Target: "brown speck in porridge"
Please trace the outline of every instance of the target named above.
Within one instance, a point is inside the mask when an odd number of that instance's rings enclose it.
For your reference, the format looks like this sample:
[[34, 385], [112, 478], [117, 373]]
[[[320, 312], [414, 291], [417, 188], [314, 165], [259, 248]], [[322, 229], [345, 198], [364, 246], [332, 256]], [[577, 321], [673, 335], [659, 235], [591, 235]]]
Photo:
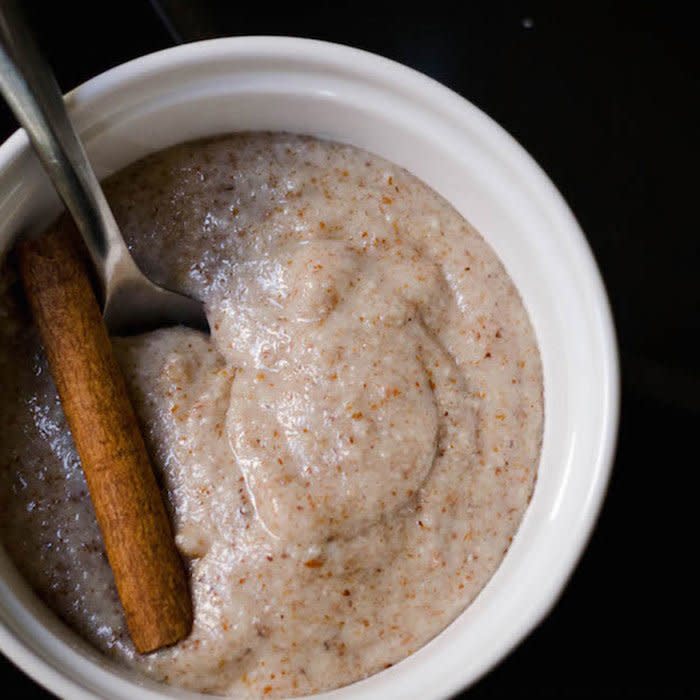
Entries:
[[112, 177], [105, 187], [117, 219], [139, 263], [155, 280], [205, 299], [212, 337], [178, 327], [114, 341], [169, 504], [179, 549], [188, 565], [195, 610], [192, 636], [174, 647], [141, 657], [131, 647], [77, 458], [47, 369], [22, 303], [11, 265], [5, 265], [0, 281], [0, 534], [7, 550], [36, 592], [70, 625], [108, 655], [163, 682], [211, 693], [260, 697], [300, 695], [341, 686], [393, 665], [435, 636], [473, 600], [501, 562], [531, 497], [539, 454], [543, 411], [541, 367], [535, 338], [521, 300], [497, 257], [475, 230], [444, 200], [403, 169], [352, 147], [286, 134], [252, 133], [185, 144], [148, 157]]

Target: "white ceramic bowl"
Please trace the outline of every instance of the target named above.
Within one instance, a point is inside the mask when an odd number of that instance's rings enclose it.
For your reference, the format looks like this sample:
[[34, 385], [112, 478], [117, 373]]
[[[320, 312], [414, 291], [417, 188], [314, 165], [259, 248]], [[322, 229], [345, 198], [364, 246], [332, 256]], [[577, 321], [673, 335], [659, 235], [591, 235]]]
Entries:
[[[337, 45], [289, 38], [254, 37], [216, 40], [174, 48], [127, 63], [89, 81], [68, 96], [70, 110], [99, 176], [105, 176], [146, 154], [188, 139], [237, 130], [282, 130], [316, 135], [360, 146], [407, 168], [450, 201], [485, 236], [502, 260], [524, 298], [540, 344], [545, 380], [545, 432], [539, 474], [532, 502], [504, 562], [471, 607], [429, 644], [397, 665], [365, 680], [318, 698], [444, 698], [473, 682], [511, 650], [545, 615], [559, 596], [587, 541], [605, 493], [613, 456], [618, 414], [618, 368], [614, 332], [605, 291], [584, 236], [557, 190], [523, 149], [511, 137], [470, 103], [423, 75], [377, 56]], [[75, 698], [153, 699], [167, 697], [200, 697], [143, 680], [107, 661], [81, 641], [38, 601], [0, 550], [0, 649], [26, 672], [59, 696]], [[0, 255], [19, 230], [41, 228], [58, 210], [58, 203], [29, 149], [25, 134], [17, 132], [0, 149]]]

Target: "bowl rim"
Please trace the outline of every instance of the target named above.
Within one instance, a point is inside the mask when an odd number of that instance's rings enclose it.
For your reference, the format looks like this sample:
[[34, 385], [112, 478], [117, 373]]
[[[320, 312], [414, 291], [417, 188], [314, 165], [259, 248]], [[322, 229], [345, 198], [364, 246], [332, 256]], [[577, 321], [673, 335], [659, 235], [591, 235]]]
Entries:
[[[458, 119], [467, 114], [477, 122], [481, 132], [489, 137], [493, 148], [507, 153], [507, 159], [528, 176], [531, 191], [546, 201], [548, 208], [556, 215], [578, 262], [583, 268], [597, 313], [597, 324], [601, 337], [603, 386], [602, 429], [596, 449], [595, 478], [587, 499], [579, 528], [559, 566], [531, 609], [527, 620], [504, 636], [503, 643], [483, 660], [477, 673], [465, 678], [443, 679], [439, 687], [446, 695], [455, 693], [479, 679], [499, 662], [538, 625], [557, 602], [585, 549], [602, 506], [609, 481], [615, 453], [620, 409], [620, 380], [618, 351], [612, 313], [601, 275], [585, 235], [558, 190], [541, 168], [517, 141], [486, 114], [464, 98], [438, 82], [413, 69], [391, 60], [363, 50], [335, 43], [302, 38], [273, 36], [244, 36], [214, 39], [175, 46], [136, 58], [103, 72], [80, 85], [65, 96], [72, 109], [109, 93], [139, 75], [154, 74], [165, 68], [172, 70], [173, 66], [206, 63], [216, 59], [301, 57], [306, 61], [323, 65], [333, 62], [343, 64], [343, 69], [366, 79], [389, 78], [401, 89], [429, 92], [440, 99], [443, 107]], [[63, 697], [96, 698], [93, 692], [66, 675], [26, 645], [0, 617], [0, 651], [41, 685]], [[0, 174], [30, 148], [26, 135], [20, 128], [0, 146]]]

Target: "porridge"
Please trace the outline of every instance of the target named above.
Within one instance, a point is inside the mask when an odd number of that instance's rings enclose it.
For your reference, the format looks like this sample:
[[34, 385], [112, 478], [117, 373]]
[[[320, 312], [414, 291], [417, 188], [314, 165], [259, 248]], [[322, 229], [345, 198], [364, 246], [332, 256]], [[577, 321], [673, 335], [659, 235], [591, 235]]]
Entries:
[[450, 205], [407, 171], [356, 148], [287, 134], [250, 133], [183, 144], [144, 159], [109, 178], [104, 188], [136, 261], [157, 282], [204, 299], [212, 334], [177, 327], [113, 340], [169, 506], [179, 549], [187, 565], [195, 612], [192, 635], [175, 646], [139, 656], [131, 645], [84, 481], [59, 402], [10, 265], [5, 265], [0, 284], [0, 536], [10, 556], [39, 595], [70, 625], [100, 650], [157, 680], [203, 692], [249, 696], [301, 695], [345, 685], [396, 663], [429, 641], [471, 602], [501, 563], [531, 497], [539, 455], [543, 414], [541, 366], [535, 337], [517, 290], [490, 247]]

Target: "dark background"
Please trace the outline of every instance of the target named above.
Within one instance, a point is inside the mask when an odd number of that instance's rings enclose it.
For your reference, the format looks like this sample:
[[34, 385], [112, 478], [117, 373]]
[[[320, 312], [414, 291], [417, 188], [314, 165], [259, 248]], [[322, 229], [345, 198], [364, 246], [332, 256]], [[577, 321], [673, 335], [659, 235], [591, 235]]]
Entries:
[[[347, 2], [245, 3], [220, 0], [111, 0], [100, 2], [28, 2], [32, 22], [65, 90], [125, 60], [181, 42], [216, 36], [252, 34], [298, 35], [345, 43], [381, 54], [423, 71], [469, 99], [506, 128], [548, 172], [578, 217], [598, 260], [611, 299], [619, 336], [623, 374], [621, 425], [618, 454], [606, 504], [587, 551], [554, 612], [514, 653], [469, 691], [469, 697], [692, 697], [700, 686], [696, 677], [698, 620], [696, 575], [698, 493], [692, 481], [698, 469], [697, 447], [700, 383], [697, 342], [700, 319], [697, 167], [699, 126], [697, 24], [679, 3], [655, 1], [618, 4], [510, 2], [416, 3]], [[11, 697], [44, 698], [51, 697], [0, 656], [0, 689], [14, 688]], [[14, 119], [0, 105], [0, 140], [15, 130]]]

